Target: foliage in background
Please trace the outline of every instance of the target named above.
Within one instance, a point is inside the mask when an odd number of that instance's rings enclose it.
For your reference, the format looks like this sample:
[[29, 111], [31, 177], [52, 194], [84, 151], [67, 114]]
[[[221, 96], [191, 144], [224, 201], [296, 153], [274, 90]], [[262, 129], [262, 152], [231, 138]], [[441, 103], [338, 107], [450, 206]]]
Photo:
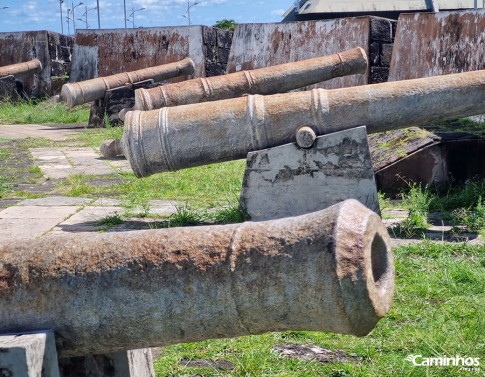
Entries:
[[[485, 207], [482, 198], [485, 198], [485, 180], [478, 180], [474, 181], [469, 181], [461, 185], [456, 185], [449, 188], [444, 192], [436, 188], [428, 187], [423, 187], [417, 184], [410, 184], [409, 189], [401, 194], [402, 201], [401, 206], [409, 211], [406, 219], [394, 230], [397, 235], [408, 238], [422, 235], [425, 230], [429, 227], [428, 220], [429, 213], [434, 212], [440, 212], [443, 218], [450, 221], [452, 225], [456, 226], [456, 232], [465, 231], [483, 233], [485, 230]], [[380, 203], [389, 204], [384, 197], [380, 197]]]
[[85, 106], [76, 107], [72, 109], [68, 109], [63, 103], [57, 103], [52, 100], [46, 100], [42, 101], [34, 100], [29, 101], [11, 102], [0, 102], [0, 124], [62, 124], [83, 123], [87, 124], [89, 117], [89, 108]]
[[235, 20], [231, 19], [224, 19], [219, 21], [218, 21], [212, 26], [219, 28], [228, 30], [233, 31], [235, 30], [235, 26], [236, 24]]

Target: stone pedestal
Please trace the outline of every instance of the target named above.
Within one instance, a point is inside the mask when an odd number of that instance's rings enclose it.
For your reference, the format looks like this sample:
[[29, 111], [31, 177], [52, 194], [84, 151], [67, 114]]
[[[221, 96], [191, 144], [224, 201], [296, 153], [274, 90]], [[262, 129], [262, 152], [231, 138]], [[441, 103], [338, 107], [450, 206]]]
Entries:
[[81, 357], [58, 359], [53, 332], [48, 331], [44, 332], [0, 335], [0, 377], [155, 377], [151, 348], [111, 353], [102, 355], [92, 355]]
[[0, 376], [11, 377], [60, 377], [57, 361], [57, 354], [53, 334], [50, 332], [41, 332], [39, 333], [31, 333], [4, 335], [0, 336]]
[[351, 198], [356, 199], [375, 212], [379, 212], [377, 193], [365, 126], [318, 137], [310, 149], [302, 149], [295, 143], [253, 152], [248, 154], [241, 196], [241, 204], [253, 221], [258, 221], [299, 215], [323, 209], [344, 200]]
[[100, 355], [92, 355], [84, 357], [67, 358], [59, 360], [60, 377], [155, 377], [153, 366], [153, 362], [151, 349], [143, 349], [112, 353]]

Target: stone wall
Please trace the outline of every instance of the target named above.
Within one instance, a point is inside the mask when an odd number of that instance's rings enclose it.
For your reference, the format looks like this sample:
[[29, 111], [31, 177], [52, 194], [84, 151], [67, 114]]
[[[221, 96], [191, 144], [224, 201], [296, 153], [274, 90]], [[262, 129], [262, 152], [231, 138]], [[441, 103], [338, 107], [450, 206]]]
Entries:
[[[225, 72], [232, 39], [232, 32], [205, 26], [179, 26], [177, 27], [169, 27], [134, 29], [96, 30], [77, 30], [76, 37], [72, 75], [69, 81], [74, 82], [124, 72], [128, 72], [181, 60], [187, 57], [193, 58], [195, 65], [195, 71], [193, 77], [201, 77], [217, 75]], [[180, 79], [169, 80], [173, 82], [180, 81]]]
[[38, 97], [40, 96], [56, 94], [69, 74], [70, 70], [71, 53], [73, 44], [73, 38], [56, 33], [43, 30], [45, 31], [21, 32], [10, 32], [0, 33], [0, 66], [18, 63], [31, 60], [35, 58], [40, 60], [43, 66], [41, 73], [27, 75], [16, 79], [18, 87], [28, 96]]
[[[369, 49], [370, 24], [368, 17], [359, 17], [355, 18], [345, 18], [330, 20], [278, 23], [250, 24], [237, 24], [235, 31], [227, 69], [228, 73], [259, 68], [333, 54], [360, 46], [368, 53]], [[368, 84], [368, 77], [364, 74], [358, 74], [334, 79], [307, 88], [321, 87], [329, 89]]]
[[460, 11], [432, 13], [402, 14], [399, 18], [394, 50], [390, 70], [390, 81], [395, 81], [485, 69], [485, 10]]
[[370, 70], [369, 73], [369, 83], [378, 83], [388, 81], [390, 67], [393, 49], [393, 45], [396, 33], [397, 21], [389, 19], [377, 17], [370, 17], [370, 34], [369, 57]]
[[210, 27], [203, 27], [203, 37], [205, 60], [205, 69], [206, 77], [221, 75], [225, 73], [227, 66], [234, 33], [231, 31]]

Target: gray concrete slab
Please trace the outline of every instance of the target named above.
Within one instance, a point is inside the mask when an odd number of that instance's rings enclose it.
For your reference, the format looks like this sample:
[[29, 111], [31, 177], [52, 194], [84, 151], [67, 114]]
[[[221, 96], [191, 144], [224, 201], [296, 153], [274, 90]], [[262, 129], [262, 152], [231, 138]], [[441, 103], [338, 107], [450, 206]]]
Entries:
[[365, 127], [359, 127], [348, 130], [337, 132], [318, 137], [311, 149], [301, 149], [294, 143], [248, 153], [246, 170], [244, 176], [241, 195], [241, 203], [253, 221], [257, 221], [294, 216], [316, 211], [350, 198], [358, 200], [372, 210], [379, 211], [377, 194]]
[[44, 175], [52, 179], [62, 179], [74, 174], [103, 175], [113, 174], [114, 170], [105, 160], [101, 158], [100, 154], [91, 148], [32, 148], [30, 151]]
[[17, 377], [59, 377], [59, 372], [55, 342], [54, 336], [52, 332], [42, 332], [38, 333], [26, 333], [12, 334], [0, 336], [0, 372], [2, 376]]
[[77, 212], [79, 206], [50, 206], [28, 205], [23, 206], [16, 206], [10, 207], [0, 211], [0, 219], [18, 219], [22, 220], [37, 219], [53, 219], [61, 221], [66, 218]]
[[100, 220], [109, 216], [122, 215], [124, 212], [124, 208], [120, 207], [105, 207], [87, 206], [65, 220], [60, 222], [50, 231], [48, 235], [58, 235], [66, 232], [70, 233], [89, 232], [104, 230], [106, 225], [99, 224], [99, 220]]
[[49, 197], [34, 199], [26, 199], [16, 204], [19, 206], [29, 206], [33, 205], [38, 206], [73, 206], [86, 205], [92, 203], [95, 199], [75, 197], [51, 196]]
[[61, 141], [66, 140], [85, 129], [84, 125], [79, 124], [69, 125], [51, 124], [53, 125], [42, 125], [32, 124], [30, 125], [0, 125], [0, 138], [15, 139], [23, 139], [29, 137], [45, 138], [56, 141]]

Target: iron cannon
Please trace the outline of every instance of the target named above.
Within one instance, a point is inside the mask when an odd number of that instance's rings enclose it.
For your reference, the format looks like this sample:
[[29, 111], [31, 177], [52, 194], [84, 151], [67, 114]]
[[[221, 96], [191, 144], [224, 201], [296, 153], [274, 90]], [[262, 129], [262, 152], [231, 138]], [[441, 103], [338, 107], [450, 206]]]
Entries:
[[59, 357], [81, 356], [210, 339], [287, 330], [306, 330], [325, 331], [362, 336], [370, 332], [391, 307], [394, 284], [394, 266], [388, 233], [379, 216], [355, 200], [348, 200], [323, 210], [300, 216], [256, 223], [165, 229], [38, 239], [33, 241], [20, 241], [0, 247], [0, 333], [15, 333], [49, 329], [54, 331]]
[[131, 111], [126, 114], [124, 133], [118, 148], [128, 159], [136, 175], [142, 177], [157, 173], [246, 157], [248, 152], [294, 142], [297, 129], [307, 125], [320, 135], [365, 125], [369, 133], [391, 130], [485, 113], [485, 70], [433, 77], [329, 90], [320, 89], [267, 96], [257, 95], [198, 104], [192, 104], [147, 111]]
[[124, 86], [127, 84], [132, 84], [151, 79], [157, 81], [161, 81], [180, 76], [193, 74], [194, 70], [194, 62], [189, 57], [178, 62], [171, 63], [130, 72], [121, 73], [105, 77], [101, 77], [75, 83], [68, 83], [63, 85], [60, 96], [60, 100], [64, 102], [70, 107], [97, 100], [105, 97], [106, 91]]
[[12, 76], [19, 77], [31, 73], [38, 73], [43, 68], [41, 63], [39, 59], [34, 59], [29, 61], [0, 67], [0, 77]]
[[355, 74], [364, 74], [368, 69], [367, 55], [362, 48], [358, 47], [347, 51], [331, 55], [263, 68], [254, 70], [237, 72], [226, 75], [203, 78], [198, 78], [148, 89], [136, 89], [135, 94], [135, 103], [134, 110], [148, 110], [194, 103], [213, 101], [237, 97], [247, 94], [261, 94], [266, 95], [285, 92], [332, 79], [338, 77]]

